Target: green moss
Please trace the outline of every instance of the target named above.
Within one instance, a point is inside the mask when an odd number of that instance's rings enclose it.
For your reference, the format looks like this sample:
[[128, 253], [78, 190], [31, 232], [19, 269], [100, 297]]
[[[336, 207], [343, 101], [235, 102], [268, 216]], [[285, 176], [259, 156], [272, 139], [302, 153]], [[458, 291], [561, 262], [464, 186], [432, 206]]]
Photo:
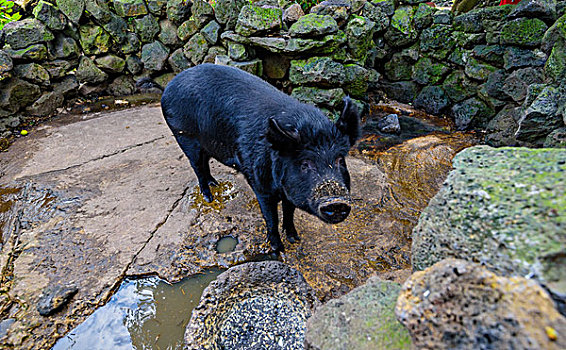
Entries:
[[501, 31], [501, 44], [508, 44], [530, 47], [539, 46], [548, 27], [542, 20], [536, 18], [532, 19], [521, 18], [505, 24]]

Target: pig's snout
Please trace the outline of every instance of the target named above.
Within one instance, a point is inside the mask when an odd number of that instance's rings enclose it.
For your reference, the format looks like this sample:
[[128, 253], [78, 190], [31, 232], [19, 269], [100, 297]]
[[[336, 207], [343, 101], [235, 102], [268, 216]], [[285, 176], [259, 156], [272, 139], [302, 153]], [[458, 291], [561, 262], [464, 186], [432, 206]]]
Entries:
[[349, 214], [351, 210], [349, 203], [341, 199], [329, 199], [331, 200], [324, 201], [319, 205], [318, 210], [320, 218], [325, 222], [334, 224], [341, 222], [345, 220]]

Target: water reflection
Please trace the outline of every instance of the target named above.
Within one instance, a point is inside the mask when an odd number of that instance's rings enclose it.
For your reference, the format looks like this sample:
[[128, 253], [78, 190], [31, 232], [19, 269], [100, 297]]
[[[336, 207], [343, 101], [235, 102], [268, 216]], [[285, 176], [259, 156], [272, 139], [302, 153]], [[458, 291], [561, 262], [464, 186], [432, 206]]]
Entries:
[[119, 289], [106, 305], [98, 309], [83, 323], [57, 342], [53, 350], [71, 349], [76, 350], [83, 349], [87, 350], [108, 349], [182, 349], [185, 328], [191, 316], [192, 309], [197, 306], [204, 288], [223, 271], [215, 269], [196, 276], [189, 277], [178, 283], [171, 285], [156, 277], [152, 277], [132, 280], [128, 279], [124, 281]]

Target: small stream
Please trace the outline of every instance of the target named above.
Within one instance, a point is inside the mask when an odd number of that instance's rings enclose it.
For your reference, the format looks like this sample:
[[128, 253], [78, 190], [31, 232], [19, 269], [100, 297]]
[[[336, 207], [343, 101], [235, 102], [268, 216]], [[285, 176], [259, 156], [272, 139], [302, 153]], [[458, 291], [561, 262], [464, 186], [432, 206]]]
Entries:
[[58, 341], [52, 349], [57, 350], [65, 350], [69, 349], [78, 350], [167, 349], [182, 349], [184, 333], [191, 316], [192, 309], [198, 305], [202, 293], [206, 286], [223, 271], [219, 269], [211, 269], [203, 273], [183, 279], [180, 283], [170, 284], [157, 277], [152, 277], [136, 279], [126, 279], [107, 304], [98, 309], [81, 324]]

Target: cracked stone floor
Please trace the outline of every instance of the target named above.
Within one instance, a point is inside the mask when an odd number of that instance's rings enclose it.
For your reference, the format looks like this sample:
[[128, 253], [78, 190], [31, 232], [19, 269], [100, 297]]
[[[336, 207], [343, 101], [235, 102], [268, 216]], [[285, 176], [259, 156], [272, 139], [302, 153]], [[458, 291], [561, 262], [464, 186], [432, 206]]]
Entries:
[[[253, 194], [241, 175], [216, 163], [211, 164], [212, 172], [222, 185], [214, 190], [217, 199], [211, 206], [204, 203], [197, 190], [196, 178], [165, 124], [158, 104], [114, 112], [61, 117], [43, 125], [14, 143], [6, 153], [0, 153], [0, 266], [2, 270], [0, 293], [0, 347], [45, 349], [106, 302], [126, 276], [156, 274], [172, 282], [214, 266], [228, 267], [252, 259], [267, 252], [263, 222]], [[347, 159], [351, 174], [354, 205], [351, 218], [338, 225], [326, 225], [303, 213], [297, 213], [296, 224], [302, 238], [301, 243], [293, 245], [286, 243], [287, 252], [281, 260], [302, 272], [322, 300], [337, 296], [362, 283], [373, 273], [398, 280], [407, 275], [410, 264], [410, 233], [422, 209], [440, 186], [450, 168], [452, 155], [471, 144], [469, 136], [436, 135], [418, 138], [380, 155], [378, 160], [358, 154]], [[52, 292], [55, 287], [78, 289], [76, 295], [55, 314], [47, 317], [38, 315], [37, 304]], [[220, 254], [214, 248], [218, 239], [227, 235], [237, 238], [238, 244], [233, 252]]]

